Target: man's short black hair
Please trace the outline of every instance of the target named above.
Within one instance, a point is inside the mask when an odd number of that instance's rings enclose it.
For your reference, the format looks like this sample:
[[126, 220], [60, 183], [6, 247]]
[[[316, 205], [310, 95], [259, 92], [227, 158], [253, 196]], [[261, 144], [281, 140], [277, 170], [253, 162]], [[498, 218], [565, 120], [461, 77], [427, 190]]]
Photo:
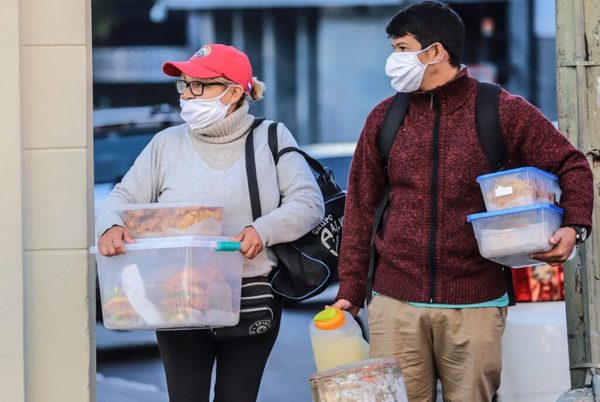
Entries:
[[433, 1], [423, 1], [425, 2], [411, 5], [403, 9], [394, 16], [388, 24], [386, 28], [386, 32], [389, 37], [402, 37], [409, 34], [412, 36], [425, 48], [430, 45], [437, 42], [441, 43], [448, 52], [450, 57], [449, 63], [455, 67], [460, 66], [464, 43], [464, 26], [462, 21], [456, 12], [451, 9], [445, 4]]

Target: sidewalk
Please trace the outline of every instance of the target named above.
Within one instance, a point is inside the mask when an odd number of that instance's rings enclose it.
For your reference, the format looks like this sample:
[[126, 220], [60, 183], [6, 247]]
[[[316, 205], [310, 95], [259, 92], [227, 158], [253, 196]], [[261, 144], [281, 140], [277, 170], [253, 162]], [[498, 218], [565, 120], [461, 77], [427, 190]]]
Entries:
[[[285, 402], [305, 402], [311, 400], [310, 386], [307, 378], [315, 371], [308, 331], [308, 323], [318, 308], [311, 306], [307, 308], [295, 309], [285, 309], [279, 336], [265, 370], [264, 378], [258, 398], [258, 402], [282, 402], [281, 396], [286, 395]], [[144, 380], [138, 375], [124, 376], [109, 374], [105, 377], [100, 373], [97, 377], [97, 402], [167, 402], [168, 398], [164, 386], [152, 384], [152, 379]], [[107, 331], [103, 328], [98, 328], [98, 349], [110, 352], [123, 348], [130, 348], [134, 345], [139, 347], [155, 345], [154, 333], [150, 331], [117, 332]], [[138, 370], [142, 367], [135, 366], [136, 362], [131, 362], [131, 370]], [[149, 370], [159, 370], [163, 369], [154, 367]], [[130, 380], [137, 377], [135, 381]]]
[[[99, 373], [96, 373], [96, 402], [168, 402], [168, 395], [155, 385], [131, 381], [122, 378], [112, 377], [106, 377]], [[96, 348], [100, 352], [134, 348], [154, 347], [156, 344], [155, 333], [152, 331], [116, 331], [108, 330], [100, 323], [96, 323]]]
[[130, 381], [120, 378], [115, 378], [105, 377], [98, 373], [96, 377], [97, 382], [96, 389], [97, 402], [168, 402], [168, 398], [167, 394], [163, 392], [156, 386], [151, 384], [147, 384]]
[[155, 331], [123, 331], [107, 330], [100, 322], [96, 322], [96, 349], [99, 351], [106, 351], [125, 348], [146, 347], [156, 346], [157, 345]]

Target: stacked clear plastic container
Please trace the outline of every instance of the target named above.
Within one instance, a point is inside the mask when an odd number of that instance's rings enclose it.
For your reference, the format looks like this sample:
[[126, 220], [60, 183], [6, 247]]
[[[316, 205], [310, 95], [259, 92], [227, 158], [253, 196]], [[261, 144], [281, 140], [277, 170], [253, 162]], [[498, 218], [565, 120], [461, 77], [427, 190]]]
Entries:
[[555, 205], [559, 204], [561, 192], [557, 176], [533, 167], [525, 167], [479, 176], [477, 179], [483, 194], [487, 212], [469, 215], [467, 221], [473, 224], [474, 233], [478, 243], [480, 254], [484, 257], [503, 265], [517, 268], [542, 264], [541, 261], [529, 259], [531, 253], [548, 251], [551, 247], [549, 240], [553, 233], [560, 228], [564, 211]]
[[[239, 251], [239, 243], [231, 242], [229, 238], [214, 236], [222, 231], [221, 224], [222, 208], [201, 206], [196, 204], [161, 204], [132, 205], [119, 211], [125, 225], [136, 238], [136, 243], [126, 245], [126, 254], [110, 257], [101, 256], [95, 246], [90, 251], [96, 255], [104, 326], [109, 329], [164, 329], [232, 326], [238, 324], [240, 304], [242, 257]], [[189, 234], [201, 234], [196, 237]]]

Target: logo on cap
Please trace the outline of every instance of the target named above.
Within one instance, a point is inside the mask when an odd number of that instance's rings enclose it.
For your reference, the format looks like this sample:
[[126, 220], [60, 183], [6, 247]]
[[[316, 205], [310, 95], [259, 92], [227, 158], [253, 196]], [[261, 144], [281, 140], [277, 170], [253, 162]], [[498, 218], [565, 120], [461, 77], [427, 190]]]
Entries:
[[211, 47], [207, 45], [205, 45], [196, 52], [193, 57], [196, 58], [204, 57], [208, 56], [211, 52]]

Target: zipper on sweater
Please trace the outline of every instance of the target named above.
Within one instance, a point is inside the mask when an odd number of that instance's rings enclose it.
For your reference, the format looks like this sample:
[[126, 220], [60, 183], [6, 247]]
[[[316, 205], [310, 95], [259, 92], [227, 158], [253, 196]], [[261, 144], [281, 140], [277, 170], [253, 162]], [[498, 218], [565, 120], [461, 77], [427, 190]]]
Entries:
[[431, 198], [430, 213], [431, 229], [428, 247], [428, 255], [430, 271], [430, 292], [429, 303], [433, 303], [435, 294], [435, 280], [436, 276], [435, 249], [436, 240], [437, 220], [438, 181], [439, 157], [439, 131], [441, 112], [441, 108], [439, 102], [439, 97], [432, 92], [431, 95], [431, 106], [435, 111], [435, 119], [433, 133], [432, 151], [433, 155], [431, 186]]

